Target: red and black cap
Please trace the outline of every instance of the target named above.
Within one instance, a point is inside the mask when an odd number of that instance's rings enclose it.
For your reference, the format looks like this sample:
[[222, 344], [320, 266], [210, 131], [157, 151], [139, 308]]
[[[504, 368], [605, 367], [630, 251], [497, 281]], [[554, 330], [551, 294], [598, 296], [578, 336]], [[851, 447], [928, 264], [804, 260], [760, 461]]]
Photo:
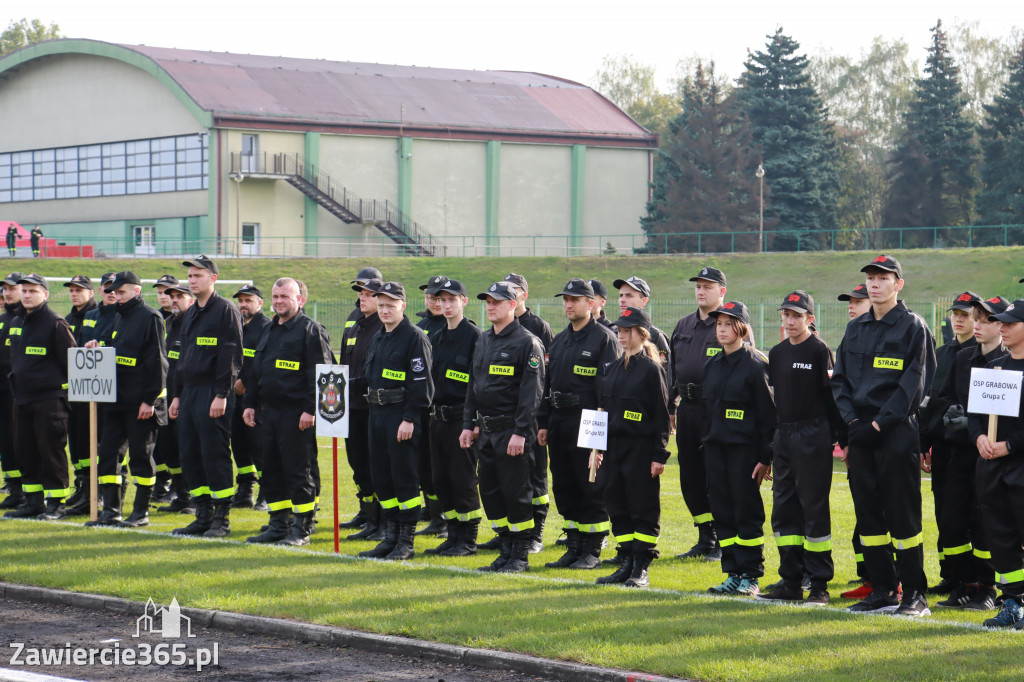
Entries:
[[980, 300], [975, 303], [976, 306], [981, 308], [991, 315], [999, 314], [1005, 311], [1010, 304], [1010, 302], [1005, 298], [1001, 296], [997, 296], [986, 300]]
[[41, 286], [49, 292], [48, 282], [42, 275], [35, 273], [30, 273], [19, 277], [17, 284], [32, 284]]
[[718, 283], [723, 286], [726, 286], [726, 276], [721, 270], [713, 267], [705, 267], [695, 276], [688, 280], [694, 282], [700, 280], [705, 280]]
[[522, 275], [513, 272], [506, 275], [503, 279], [508, 282], [521, 289], [525, 292], [528, 292], [528, 284], [526, 278]]
[[465, 285], [461, 281], [446, 278], [440, 285], [435, 295], [442, 293], [447, 293], [459, 296], [468, 296]]
[[1013, 323], [1018, 322], [1024, 322], [1024, 299], [1016, 299], [1004, 309], [1001, 313], [990, 315], [989, 321], [996, 321]]
[[814, 301], [812, 296], [804, 290], [795, 290], [786, 296], [778, 310], [782, 310], [787, 309], [799, 312], [805, 312], [814, 316]]
[[575, 278], [568, 281], [562, 292], [555, 295], [556, 297], [563, 296], [586, 297], [594, 299], [595, 293], [590, 283], [582, 279]]
[[355, 292], [366, 291], [376, 293], [383, 284], [381, 280], [377, 278], [371, 278], [362, 282], [358, 282], [353, 285], [352, 288]]
[[649, 315], [644, 309], [633, 307], [628, 307], [621, 311], [620, 316], [613, 324], [617, 327], [621, 328], [636, 327], [641, 327], [650, 332], [652, 328], [651, 319]]
[[94, 289], [91, 279], [87, 276], [81, 275], [76, 275], [62, 285], [65, 287], [70, 287], [74, 286], [90, 290]]
[[892, 272], [896, 274], [897, 279], [902, 279], [902, 266], [894, 257], [883, 254], [878, 256], [870, 263], [862, 268], [860, 272], [866, 272], [872, 269], [881, 270], [887, 272]]
[[406, 301], [406, 296], [404, 286], [399, 282], [386, 282], [381, 285], [374, 295], [378, 297], [385, 296], [397, 300]]
[[510, 281], [502, 281], [494, 283], [488, 287], [487, 291], [477, 294], [477, 298], [481, 300], [485, 300], [490, 297], [496, 300], [508, 300], [515, 301], [517, 298], [514, 284]]
[[219, 270], [217, 264], [210, 258], [204, 255], [201, 255], [189, 260], [183, 261], [182, 264], [187, 267], [195, 267], [209, 270], [212, 274], [219, 274]]
[[981, 299], [978, 295], [972, 292], [966, 291], [958, 296], [948, 310], [953, 310], [970, 311], [976, 304], [980, 303]]
[[103, 286], [107, 285], [115, 279], [116, 273], [114, 272], [107, 272], [102, 275], [100, 281]]
[[141, 285], [141, 280], [136, 273], [129, 271], [123, 271], [116, 274], [110, 284], [104, 283], [104, 293], [111, 293], [123, 286], [129, 284]]
[[19, 284], [19, 280], [23, 277], [23, 273], [19, 272], [11, 272], [4, 278], [2, 283], [8, 285], [12, 286], [16, 286]]
[[255, 296], [263, 300], [264, 297], [260, 289], [252, 284], [245, 284], [238, 289], [232, 296], [233, 298], [237, 298], [242, 295], [248, 295]]
[[742, 302], [734, 301], [730, 301], [725, 303], [717, 310], [707, 313], [716, 319], [721, 315], [725, 315], [733, 317], [749, 325], [750, 322], [748, 309]]
[[651, 290], [647, 282], [641, 278], [636, 276], [632, 276], [627, 279], [618, 279], [613, 282], [613, 286], [617, 289], [621, 289], [622, 286], [627, 285], [639, 292], [644, 297], [650, 298]]
[[441, 284], [450, 279], [446, 276], [438, 275], [429, 279], [427, 283], [419, 286], [419, 289], [429, 295], [433, 295], [437, 293]]
[[354, 284], [361, 284], [373, 279], [382, 280], [382, 274], [378, 269], [371, 267], [365, 267], [358, 272], [356, 278], [349, 283]]
[[849, 301], [853, 299], [868, 299], [869, 297], [865, 284], [857, 284], [849, 294], [841, 294], [836, 297], [840, 301]]
[[590, 279], [588, 282], [591, 286], [594, 292], [595, 296], [599, 296], [603, 298], [607, 299], [608, 295], [608, 290], [606, 285], [604, 285], [602, 281], [595, 279]]
[[169, 274], [164, 274], [151, 286], [156, 287], [163, 286], [170, 287], [177, 286], [179, 282], [178, 278], [173, 275]]

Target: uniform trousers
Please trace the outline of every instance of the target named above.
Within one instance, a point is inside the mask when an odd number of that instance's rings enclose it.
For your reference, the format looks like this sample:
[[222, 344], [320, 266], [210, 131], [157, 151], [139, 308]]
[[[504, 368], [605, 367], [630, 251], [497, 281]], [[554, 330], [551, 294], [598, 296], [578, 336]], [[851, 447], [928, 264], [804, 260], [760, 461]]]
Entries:
[[815, 582], [826, 584], [835, 576], [831, 550], [831, 529], [829, 499], [833, 467], [831, 428], [827, 418], [821, 418], [779, 425], [776, 431], [774, 444], [772, 525], [780, 556], [779, 574], [788, 584], [799, 585], [806, 571]]
[[429, 448], [431, 456], [431, 471], [434, 478], [433, 487], [445, 518], [452, 520], [468, 521], [481, 516], [481, 505], [479, 496], [477, 471], [478, 455], [476, 442], [467, 449], [460, 448], [459, 437], [462, 430], [461, 414], [456, 418], [445, 422], [431, 418], [429, 437]]
[[385, 406], [372, 406], [369, 413], [369, 434], [370, 466], [373, 489], [385, 514], [397, 518], [400, 523], [415, 523], [418, 518], [420, 505], [419, 460], [420, 443], [423, 438], [421, 421], [417, 420], [414, 424], [413, 436], [409, 439], [399, 442], [397, 438], [398, 429], [403, 420], [403, 404]]
[[1024, 506], [1024, 464], [1019, 455], [991, 460], [978, 459], [976, 470], [976, 489], [991, 555], [991, 563], [995, 573], [995, 581], [1003, 595], [1020, 600], [1024, 595]]
[[184, 387], [179, 398], [178, 435], [182, 469], [193, 497], [208, 495], [215, 501], [229, 501], [235, 491], [230, 446], [230, 425], [235, 399], [233, 392], [229, 392], [226, 399], [226, 414], [216, 419], [209, 418], [209, 410], [216, 393], [212, 384]]
[[242, 417], [244, 410], [243, 402], [240, 398], [236, 397], [235, 409], [233, 410], [231, 424], [231, 450], [235, 465], [237, 479], [255, 481], [258, 477], [262, 467], [262, 440], [256, 428], [247, 427]]
[[721, 569], [726, 574], [737, 574], [752, 578], [760, 578], [764, 573], [763, 543], [765, 512], [758, 484], [751, 476], [758, 462], [756, 446], [752, 444], [727, 444], [706, 442], [704, 448], [708, 477], [708, 493], [719, 542], [722, 549]]
[[940, 577], [945, 578], [950, 575], [944, 551], [945, 547], [950, 546], [949, 542], [945, 539], [941, 520], [944, 515], [944, 509], [947, 498], [945, 493], [949, 474], [950, 461], [952, 454], [950, 444], [943, 438], [939, 437], [934, 440], [931, 449], [931, 486], [934, 503], [934, 513], [938, 529], [937, 546], [940, 568]]
[[[927, 587], [923, 566], [923, 548], [919, 449], [916, 419], [912, 418], [885, 429], [872, 447], [850, 445], [848, 459], [851, 488], [868, 578], [875, 588], [894, 592], [900, 582], [906, 595], [916, 591], [924, 593]], [[890, 544], [895, 548], [896, 561], [894, 566]]]
[[364, 503], [372, 502], [374, 498], [374, 490], [370, 464], [369, 433], [369, 411], [352, 409], [349, 413], [349, 435], [346, 439], [346, 457], [353, 474], [357, 497]]
[[62, 500], [70, 494], [69, 485], [68, 462], [65, 450], [67, 444], [68, 404], [64, 398], [52, 398], [15, 405], [13, 409], [14, 435], [14, 449], [16, 454], [17, 468], [22, 474], [23, 493], [43, 492], [46, 498]]
[[425, 435], [421, 440], [418, 463], [418, 472], [420, 483], [424, 497], [429, 500], [437, 500], [438, 496], [436, 490], [432, 471], [433, 459], [431, 451], [432, 444], [429, 435], [431, 428], [431, 419], [429, 412], [425, 412], [420, 424], [422, 428], [421, 433]]
[[549, 504], [548, 483], [548, 469], [549, 459], [547, 446], [538, 445], [535, 436], [530, 442], [532, 444], [527, 452], [529, 456], [531, 467], [530, 473], [531, 497], [534, 518], [539, 521], [546, 518]]
[[316, 492], [312, 472], [312, 465], [318, 455], [315, 427], [299, 430], [299, 421], [303, 410], [301, 406], [295, 407], [264, 406], [257, 410], [259, 416], [257, 427], [250, 429], [257, 432], [263, 457], [263, 473], [261, 487], [271, 512], [288, 509], [297, 514], [308, 513], [314, 510]]
[[634, 436], [622, 434], [609, 434], [608, 447], [599, 471], [604, 505], [610, 518], [611, 530], [620, 546], [631, 541], [634, 549], [646, 548], [655, 557], [659, 556], [656, 547], [660, 531], [660, 477], [651, 476], [651, 454], [658, 448], [653, 436]]
[[165, 426], [157, 425], [156, 445], [154, 449], [154, 460], [157, 470], [166, 470], [172, 475], [181, 473], [180, 457], [177, 433], [177, 420], [172, 420]]
[[945, 499], [939, 523], [940, 534], [944, 543], [942, 548], [949, 577], [965, 582], [990, 585], [993, 581], [993, 571], [986, 534], [976, 493], [976, 471], [980, 458], [975, 446], [950, 443], [948, 465], [943, 494]]
[[[548, 432], [548, 442], [553, 494], [559, 512], [565, 521], [565, 528], [589, 532], [603, 533], [609, 531], [609, 516], [605, 509], [602, 492], [596, 481], [592, 484], [589, 480], [589, 466], [590, 450], [577, 447], [581, 410], [556, 410], [549, 419]], [[608, 476], [601, 476], [605, 481]]]
[[704, 447], [701, 441], [707, 418], [707, 413], [702, 403], [690, 402], [683, 399], [678, 406], [676, 424], [676, 439], [679, 463], [680, 486], [684, 501], [695, 525], [714, 521], [709, 500], [708, 477]]
[[90, 462], [90, 425], [89, 420], [90, 408], [88, 403], [79, 402], [70, 405], [68, 432], [68, 445], [69, 457], [72, 467], [76, 472], [80, 469], [88, 469]]
[[488, 433], [481, 430], [478, 441], [479, 455], [479, 485], [483, 508], [496, 531], [506, 528], [514, 533], [534, 528], [531, 475], [533, 467], [529, 453], [532, 443], [530, 438], [526, 439], [523, 455], [509, 456], [506, 449], [513, 434], [512, 428]]
[[3, 472], [6, 479], [14, 481], [20, 480], [21, 474], [14, 447], [14, 427], [13, 396], [9, 387], [0, 387], [0, 468]]
[[153, 454], [155, 448], [157, 425], [156, 416], [143, 420], [138, 420], [138, 409], [123, 409], [117, 403], [109, 405], [103, 405], [99, 408], [103, 416], [104, 430], [99, 444], [97, 474], [99, 484], [121, 484], [122, 480], [121, 472], [124, 452], [127, 445], [129, 468], [132, 479], [136, 485], [147, 486], [155, 485], [155, 464]]

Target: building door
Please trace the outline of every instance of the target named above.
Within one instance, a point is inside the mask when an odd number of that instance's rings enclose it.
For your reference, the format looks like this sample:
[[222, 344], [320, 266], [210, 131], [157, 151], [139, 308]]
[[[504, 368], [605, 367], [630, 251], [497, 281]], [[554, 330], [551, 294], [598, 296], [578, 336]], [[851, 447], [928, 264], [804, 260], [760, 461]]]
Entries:
[[241, 169], [242, 173], [254, 173], [260, 171], [259, 164], [259, 136], [255, 134], [242, 134]]
[[144, 257], [156, 255], [156, 243], [155, 226], [151, 225], [133, 225], [134, 250], [135, 255]]
[[242, 223], [242, 230], [240, 255], [245, 256], [255, 256], [259, 254], [259, 224], [255, 223]]

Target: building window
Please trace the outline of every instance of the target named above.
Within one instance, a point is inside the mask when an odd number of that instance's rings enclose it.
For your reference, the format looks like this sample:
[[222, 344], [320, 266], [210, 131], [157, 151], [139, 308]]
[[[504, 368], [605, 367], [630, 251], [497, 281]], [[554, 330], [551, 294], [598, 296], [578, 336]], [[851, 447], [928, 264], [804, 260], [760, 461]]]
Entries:
[[207, 189], [208, 185], [206, 170], [208, 158], [207, 134], [179, 136], [7, 153], [0, 153], [0, 203], [139, 194]]

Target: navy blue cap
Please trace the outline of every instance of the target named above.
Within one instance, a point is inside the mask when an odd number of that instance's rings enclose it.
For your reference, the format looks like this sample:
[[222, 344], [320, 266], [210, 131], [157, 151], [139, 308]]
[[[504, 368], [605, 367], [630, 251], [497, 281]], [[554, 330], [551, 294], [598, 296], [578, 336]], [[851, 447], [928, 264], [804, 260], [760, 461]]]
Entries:
[[485, 300], [489, 297], [499, 300], [509, 300], [513, 301], [517, 300], [515, 288], [511, 281], [502, 281], [493, 283], [486, 292], [480, 293], [476, 296], [479, 300]]

